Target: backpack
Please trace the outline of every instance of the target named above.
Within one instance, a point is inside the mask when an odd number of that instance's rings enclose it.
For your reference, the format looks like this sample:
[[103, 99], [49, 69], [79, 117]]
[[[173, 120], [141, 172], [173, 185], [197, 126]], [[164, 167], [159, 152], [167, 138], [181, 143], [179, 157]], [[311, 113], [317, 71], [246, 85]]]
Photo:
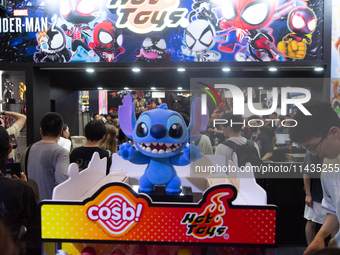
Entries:
[[228, 140], [221, 143], [229, 147], [236, 153], [238, 160], [238, 167], [245, 166], [248, 161], [252, 166], [259, 166], [264, 163], [263, 162], [258, 155], [258, 152], [253, 141], [247, 140], [246, 144], [242, 145], [239, 145], [234, 142], [230, 140]]

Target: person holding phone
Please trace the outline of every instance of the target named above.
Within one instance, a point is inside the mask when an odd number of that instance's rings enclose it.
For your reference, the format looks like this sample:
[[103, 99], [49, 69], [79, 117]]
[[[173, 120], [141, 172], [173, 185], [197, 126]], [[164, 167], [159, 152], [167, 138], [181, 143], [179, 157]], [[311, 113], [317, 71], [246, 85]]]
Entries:
[[[0, 219], [9, 231], [11, 237], [20, 249], [22, 254], [41, 254], [42, 253], [36, 253], [40, 248], [39, 240], [38, 211], [38, 198], [32, 187], [27, 181], [26, 176], [20, 172], [20, 176], [12, 175], [12, 178], [5, 177], [2, 172], [5, 166], [5, 162], [13, 147], [12, 146], [9, 141], [9, 136], [5, 128], [0, 126]], [[20, 242], [25, 242], [26, 253], [24, 252]]]
[[[12, 126], [8, 127], [6, 130], [10, 136], [10, 143], [12, 144], [13, 148], [14, 149], [15, 149], [17, 145], [17, 141], [16, 139], [19, 135], [21, 130], [25, 124], [26, 120], [27, 117], [23, 114], [15, 112], [4, 110], [0, 112], [0, 115], [4, 116], [6, 115], [14, 119], [15, 119], [15, 121]], [[13, 149], [10, 154], [8, 156], [8, 162], [12, 163], [15, 162], [15, 153]], [[1, 126], [5, 127], [5, 123], [3, 118], [0, 118], [0, 126]]]

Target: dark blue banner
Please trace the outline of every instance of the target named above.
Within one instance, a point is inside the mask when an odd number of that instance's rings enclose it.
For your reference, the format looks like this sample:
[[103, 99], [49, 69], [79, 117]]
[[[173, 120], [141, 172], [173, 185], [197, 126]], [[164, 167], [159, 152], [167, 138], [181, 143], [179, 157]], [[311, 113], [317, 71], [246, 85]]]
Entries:
[[3, 6], [0, 6], [1, 17], [0, 24], [0, 62], [17, 62], [150, 62], [183, 62], [284, 61], [323, 61], [323, 0], [171, 0], [23, 0], [21, 1], [3, 1]]

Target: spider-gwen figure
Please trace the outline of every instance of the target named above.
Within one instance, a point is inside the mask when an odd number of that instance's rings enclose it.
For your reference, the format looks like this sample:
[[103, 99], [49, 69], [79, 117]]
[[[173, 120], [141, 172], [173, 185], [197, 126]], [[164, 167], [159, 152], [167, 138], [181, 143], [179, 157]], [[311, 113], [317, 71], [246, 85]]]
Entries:
[[123, 99], [123, 104], [119, 109], [118, 115], [121, 128], [125, 135], [134, 141], [134, 147], [128, 142], [121, 145], [118, 155], [124, 159], [136, 164], [149, 164], [139, 181], [139, 192], [149, 193], [154, 192], [154, 185], [165, 185], [167, 194], [177, 194], [181, 192], [181, 183], [180, 179], [177, 175], [174, 165], [184, 166], [204, 156], [200, 152], [200, 147], [193, 144], [188, 145], [186, 144], [201, 137], [200, 132], [205, 131], [208, 123], [209, 114], [201, 115], [201, 98], [195, 98], [192, 103], [191, 120], [188, 129], [181, 115], [174, 111], [168, 110], [166, 104], [162, 104], [156, 109], [143, 112], [136, 121], [133, 100], [130, 94]]
[[[217, 20], [216, 14], [211, 9], [215, 6], [208, 0], [195, 0], [192, 6], [193, 10], [189, 16], [190, 24], [186, 28], [184, 34], [184, 38], [183, 43], [186, 44], [181, 47], [184, 54], [188, 56], [194, 56], [196, 62], [214, 62], [219, 60], [221, 56], [221, 53], [211, 50], [210, 50], [215, 44], [213, 38], [215, 35], [215, 31]], [[193, 16], [197, 16], [195, 20], [193, 20]]]
[[[273, 60], [284, 61], [283, 54], [277, 50], [273, 43], [273, 39], [266, 26], [280, 15], [286, 12], [296, 4], [290, 2], [283, 5], [276, 10], [278, 0], [224, 0], [222, 1], [214, 1], [220, 3], [222, 11], [223, 17], [219, 22], [220, 29], [227, 31], [227, 34], [222, 35], [222, 39], [214, 37], [221, 42], [218, 47], [221, 51], [228, 52], [234, 52], [236, 43], [242, 46], [242, 48], [235, 56], [236, 60], [243, 61], [268, 61]], [[237, 30], [232, 30], [233, 27]]]
[[91, 35], [88, 32], [92, 30], [88, 24], [90, 22], [96, 19], [94, 13], [97, 9], [97, 0], [62, 0], [60, 6], [60, 12], [63, 18], [74, 25], [71, 29], [68, 29], [66, 23], [61, 26], [65, 32], [67, 36], [72, 37], [72, 44], [71, 49], [74, 53], [77, 51], [78, 45], [82, 47], [87, 51], [91, 50], [88, 46], [87, 39], [85, 39]]
[[286, 35], [281, 42], [278, 43], [278, 49], [287, 57], [294, 59], [304, 59], [307, 49], [307, 44], [311, 44], [312, 41], [311, 38], [317, 24], [317, 19], [315, 13], [310, 8], [306, 7], [299, 7], [292, 10], [289, 14], [287, 22], [287, 26], [292, 33]]
[[121, 47], [123, 43], [123, 36], [120, 31], [116, 26], [114, 22], [109, 19], [106, 19], [95, 26], [93, 33], [93, 42], [89, 42], [89, 46], [99, 57], [101, 62], [115, 62], [118, 55], [125, 52], [124, 48]]
[[182, 51], [185, 55], [190, 56], [194, 56], [196, 62], [214, 62], [219, 60], [221, 56], [220, 53], [212, 50], [209, 50], [214, 46], [215, 42], [212, 39], [215, 34], [215, 30], [212, 24], [208, 20], [202, 19], [193, 20], [185, 30], [184, 41], [185, 46], [182, 46]]

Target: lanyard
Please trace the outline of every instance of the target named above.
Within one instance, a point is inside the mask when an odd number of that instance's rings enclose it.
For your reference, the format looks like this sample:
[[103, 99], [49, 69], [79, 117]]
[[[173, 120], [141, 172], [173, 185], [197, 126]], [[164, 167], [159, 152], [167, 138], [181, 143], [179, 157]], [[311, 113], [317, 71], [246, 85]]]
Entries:
[[[257, 136], [256, 136], [254, 141], [256, 141], [258, 137], [261, 132], [260, 130]], [[251, 140], [253, 140], [253, 135], [251, 133]]]

